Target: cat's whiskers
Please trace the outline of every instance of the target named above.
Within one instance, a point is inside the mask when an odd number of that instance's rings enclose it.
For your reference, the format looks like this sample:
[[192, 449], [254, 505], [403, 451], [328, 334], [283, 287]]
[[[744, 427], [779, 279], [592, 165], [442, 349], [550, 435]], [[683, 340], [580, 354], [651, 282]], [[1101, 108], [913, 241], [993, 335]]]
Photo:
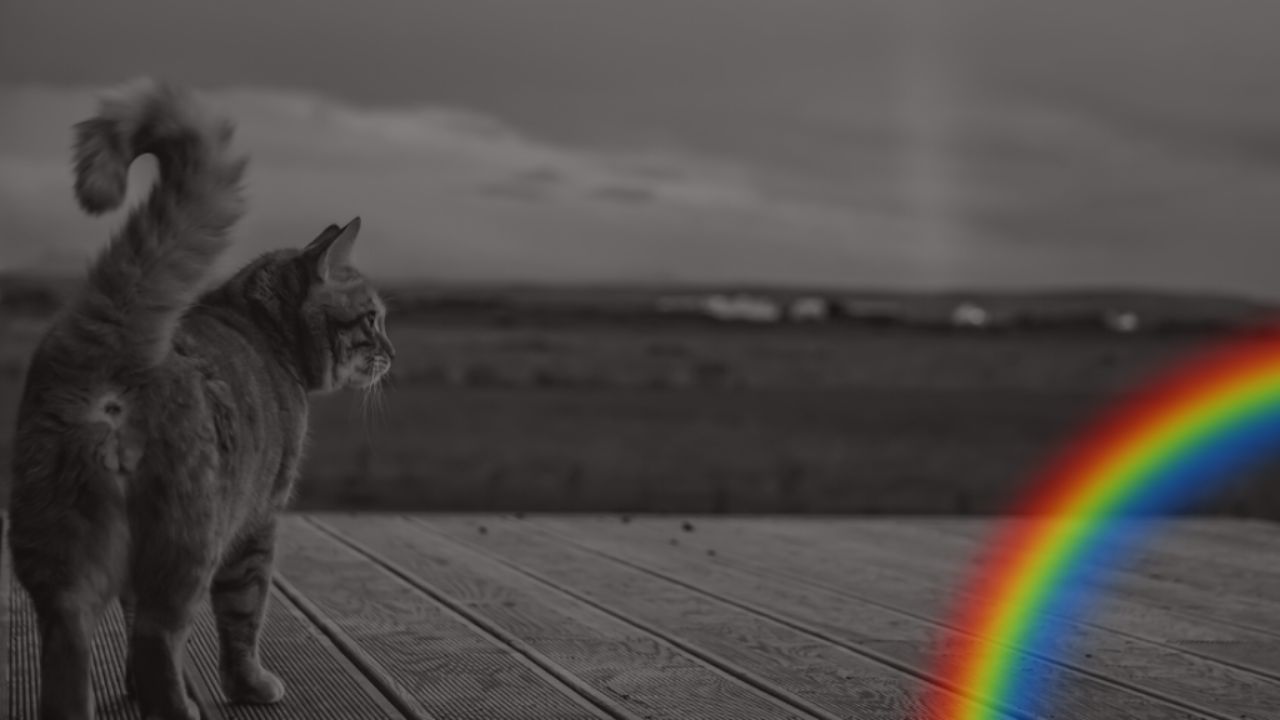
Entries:
[[373, 434], [370, 425], [371, 388], [366, 388], [361, 394], [361, 423], [365, 436], [366, 441], [371, 444], [373, 439]]
[[389, 428], [389, 423], [387, 417], [384, 390], [384, 382], [387, 376], [385, 372], [375, 381], [372, 387], [373, 392], [374, 416], [377, 425], [376, 429], [380, 430]]
[[366, 426], [366, 433], [374, 431], [380, 431], [389, 427], [387, 416], [385, 398], [385, 387], [390, 372], [382, 371], [364, 390], [364, 401], [366, 412], [365, 418]]

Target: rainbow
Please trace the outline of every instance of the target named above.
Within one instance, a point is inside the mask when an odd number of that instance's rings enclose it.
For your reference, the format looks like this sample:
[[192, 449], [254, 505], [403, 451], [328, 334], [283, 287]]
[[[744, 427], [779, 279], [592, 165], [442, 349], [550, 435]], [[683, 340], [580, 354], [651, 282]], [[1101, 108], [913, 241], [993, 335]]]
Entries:
[[1116, 567], [1157, 525], [1149, 520], [1185, 509], [1231, 478], [1280, 451], [1280, 335], [1268, 331], [1236, 340], [1197, 357], [1136, 395], [1083, 434], [1049, 468], [998, 531], [960, 599], [950, 625], [963, 631], [950, 637], [938, 654], [934, 675], [946, 689], [933, 690], [925, 701], [925, 717], [949, 720], [983, 720], [1006, 717], [1009, 710], [1021, 715], [1037, 715], [1048, 692], [1040, 678], [1025, 667], [1031, 655], [1046, 656], [1062, 622], [1037, 622], [1042, 617], [1072, 618], [1085, 612], [1101, 568]]

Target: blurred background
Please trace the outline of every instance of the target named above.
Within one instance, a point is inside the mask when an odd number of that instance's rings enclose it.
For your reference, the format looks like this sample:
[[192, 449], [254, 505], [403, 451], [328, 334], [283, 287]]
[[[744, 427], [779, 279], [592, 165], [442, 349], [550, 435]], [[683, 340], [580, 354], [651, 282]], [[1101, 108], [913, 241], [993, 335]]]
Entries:
[[[986, 513], [1003, 511], [1074, 431], [1144, 382], [1229, 333], [1272, 320], [1280, 225], [1279, 5], [1268, 0], [839, 0], [465, 0], [330, 2], [9, 0], [0, 7], [0, 456], [5, 465], [25, 361], [41, 330], [121, 216], [87, 219], [71, 198], [70, 125], [92, 113], [99, 91], [144, 74], [195, 85], [239, 124], [238, 142], [251, 154], [250, 212], [222, 272], [271, 247], [305, 244], [327, 224], [363, 216], [357, 263], [386, 289], [399, 356], [392, 383], [380, 400], [344, 394], [316, 401], [312, 449], [297, 501], [300, 508], [741, 512]], [[1280, 485], [1265, 468], [1225, 489], [1206, 511], [1280, 517]], [[135, 164], [131, 194], [139, 198], [155, 172], [147, 158]]]

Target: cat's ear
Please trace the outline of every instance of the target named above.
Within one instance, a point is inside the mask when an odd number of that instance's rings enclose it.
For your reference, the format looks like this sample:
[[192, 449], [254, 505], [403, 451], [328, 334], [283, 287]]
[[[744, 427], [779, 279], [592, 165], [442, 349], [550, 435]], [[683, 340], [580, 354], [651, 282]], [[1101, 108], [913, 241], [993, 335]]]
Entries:
[[315, 277], [322, 282], [327, 281], [334, 271], [340, 268], [349, 266], [354, 242], [359, 232], [361, 222], [358, 216], [341, 228], [336, 225], [330, 225], [314, 240], [304, 250], [312, 267]]
[[341, 231], [341, 227], [335, 224], [330, 224], [313, 240], [306, 246], [304, 252], [314, 252], [331, 242]]

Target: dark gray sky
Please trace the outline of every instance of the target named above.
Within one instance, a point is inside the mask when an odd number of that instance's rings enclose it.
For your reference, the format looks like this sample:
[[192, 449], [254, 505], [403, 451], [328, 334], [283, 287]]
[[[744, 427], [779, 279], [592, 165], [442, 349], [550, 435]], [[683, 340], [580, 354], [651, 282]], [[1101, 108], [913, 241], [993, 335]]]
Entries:
[[1280, 4], [1270, 0], [644, 0], [382, 0], [363, 3], [10, 0], [0, 7], [0, 212], [9, 231], [0, 246], [0, 266], [78, 266], [116, 220], [81, 219], [69, 198], [68, 125], [92, 110], [95, 92], [141, 74], [161, 74], [198, 85], [241, 125], [240, 141], [253, 153], [253, 207], [236, 260], [269, 246], [302, 242], [326, 223], [361, 213], [367, 232], [360, 261], [374, 273], [446, 278], [558, 280], [738, 280], [894, 286], [1133, 284], [1280, 295], [1272, 268], [1280, 258], [1280, 56]]

